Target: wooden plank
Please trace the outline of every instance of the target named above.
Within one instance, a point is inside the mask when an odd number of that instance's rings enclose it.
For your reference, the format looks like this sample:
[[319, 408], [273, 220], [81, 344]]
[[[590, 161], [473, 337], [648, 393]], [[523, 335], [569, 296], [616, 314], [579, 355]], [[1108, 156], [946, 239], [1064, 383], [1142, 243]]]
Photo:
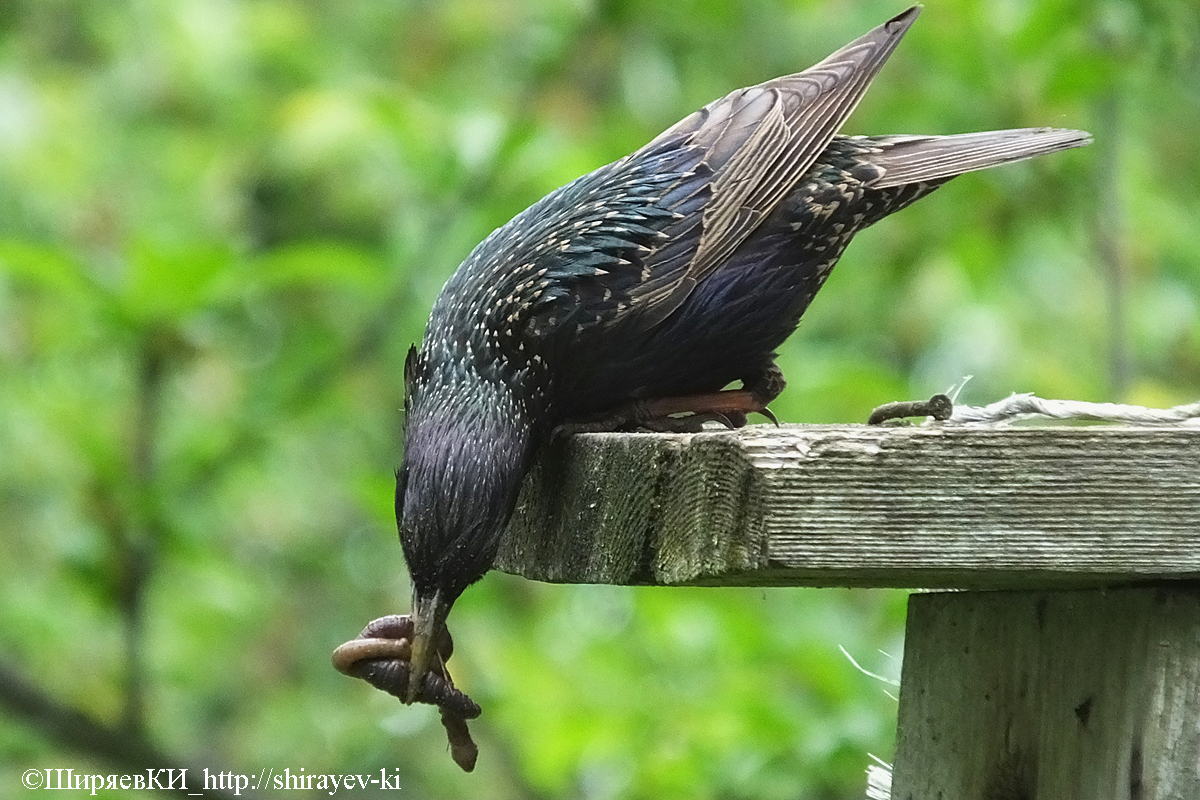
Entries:
[[900, 698], [898, 736], [891, 796], [898, 800], [1024, 798], [1071, 800], [1177, 800], [1200, 796], [1200, 589], [1181, 585], [1168, 587], [1046, 592], [975, 592], [914, 595], [910, 600]]
[[1200, 577], [1200, 429], [1177, 427], [1074, 426], [1024, 427], [923, 426], [903, 428], [784, 425], [687, 435], [595, 434], [567, 437], [547, 449], [525, 486], [500, 552], [498, 568], [534, 579], [562, 582], [980, 588], [1061, 588], [1111, 585], [1138, 579]]

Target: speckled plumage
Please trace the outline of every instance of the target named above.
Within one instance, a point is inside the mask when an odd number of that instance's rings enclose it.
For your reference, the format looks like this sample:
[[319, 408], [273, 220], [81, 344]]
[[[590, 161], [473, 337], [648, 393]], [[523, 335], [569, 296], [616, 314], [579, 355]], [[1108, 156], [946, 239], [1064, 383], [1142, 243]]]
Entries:
[[912, 8], [806, 71], [734, 92], [682, 120], [645, 147], [552, 193], [494, 232], [469, 255], [436, 300], [421, 348], [410, 353], [406, 369], [405, 453], [397, 484], [397, 518], [418, 608], [429, 608], [435, 628], [463, 589], [490, 568], [519, 487], [535, 453], [556, 424], [599, 414], [633, 400], [710, 394], [739, 379], [749, 384], [773, 367], [774, 349], [787, 338], [854, 233], [927, 194], [955, 174], [1085, 144], [1082, 132], [1038, 129], [946, 136], [845, 137], [836, 133], [917, 14]]

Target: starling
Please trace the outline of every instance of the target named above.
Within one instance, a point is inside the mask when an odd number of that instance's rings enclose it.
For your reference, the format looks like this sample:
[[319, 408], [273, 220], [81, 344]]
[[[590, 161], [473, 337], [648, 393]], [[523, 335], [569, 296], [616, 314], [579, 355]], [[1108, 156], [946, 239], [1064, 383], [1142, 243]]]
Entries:
[[854, 234], [933, 191], [955, 175], [1087, 144], [1091, 137], [1081, 131], [1039, 128], [938, 136], [843, 136], [838, 131], [920, 10], [915, 6], [802, 72], [735, 91], [683, 119], [636, 152], [555, 190], [487, 237], [449, 279], [436, 300], [419, 350], [412, 347], [406, 359], [404, 452], [394, 495], [399, 533], [412, 581], [414, 635], [406, 700], [412, 703], [431, 664], [443, 668], [437, 646], [450, 608], [466, 587], [489, 571], [531, 461], [556, 428], [595, 430], [634, 427], [696, 430], [705, 419], [740, 427], [749, 413], [764, 413], [785, 382], [773, 359]]

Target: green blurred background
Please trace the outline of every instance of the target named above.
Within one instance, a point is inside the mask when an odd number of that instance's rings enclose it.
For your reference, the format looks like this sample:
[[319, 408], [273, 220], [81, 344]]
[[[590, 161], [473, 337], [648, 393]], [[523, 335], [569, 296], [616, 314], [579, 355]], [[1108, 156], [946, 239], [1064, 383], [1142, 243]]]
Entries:
[[[454, 611], [455, 676], [486, 711], [473, 727], [482, 752], [474, 776], [457, 771], [431, 708], [408, 708], [329, 667], [329, 652], [374, 616], [408, 609], [408, 591], [392, 511], [405, 349], [419, 337], [436, 291], [475, 243], [548, 190], [636, 148], [681, 116], [729, 90], [803, 68], [903, 9], [903, 2], [727, 2], [692, 0], [382, 2], [374, 0], [5, 0], [0, 5], [0, 796], [21, 795], [20, 772], [34, 766], [117, 773], [137, 759], [105, 760], [98, 752], [149, 747], [172, 763], [258, 774], [264, 769], [397, 774], [406, 798], [861, 798], [868, 752], [890, 757], [896, 706], [889, 685], [858, 672], [837, 647], [883, 675], [899, 675], [905, 594], [885, 591], [677, 589], [549, 586], [494, 573], [467, 592]], [[774, 407], [787, 422], [859, 422], [880, 402], [925, 397], [972, 373], [963, 400], [982, 404], [1019, 390], [1066, 398], [1166, 405], [1200, 399], [1200, 16], [1195, 2], [932, 0], [845, 130], [849, 133], [940, 133], [1034, 125], [1083, 127], [1097, 136], [1093, 147], [963, 178], [858, 237], [780, 358], [790, 386]]]

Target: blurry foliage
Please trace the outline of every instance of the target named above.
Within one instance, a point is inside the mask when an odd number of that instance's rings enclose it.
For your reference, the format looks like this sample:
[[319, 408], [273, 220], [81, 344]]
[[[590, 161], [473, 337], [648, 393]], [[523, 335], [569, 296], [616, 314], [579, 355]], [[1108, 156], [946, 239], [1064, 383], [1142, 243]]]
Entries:
[[[404, 350], [419, 337], [435, 292], [475, 242], [547, 191], [638, 146], [687, 112], [731, 89], [802, 68], [902, 9], [893, 2], [368, 0], [7, 0], [0, 20], [0, 656], [58, 699], [215, 770], [400, 771], [407, 797], [858, 798], [867, 753], [890, 754], [895, 701], [837, 652], [840, 643], [871, 669], [897, 674], [905, 598], [896, 592], [623, 588], [539, 585], [496, 574], [470, 590], [455, 610], [456, 675], [484, 707], [479, 772], [465, 777], [450, 763], [434, 713], [406, 707], [331, 670], [328, 653], [372, 617], [407, 608], [407, 588], [391, 510]], [[878, 402], [929, 395], [972, 373], [965, 400], [986, 403], [1014, 390], [1069, 398], [1171, 404], [1200, 396], [1200, 21], [1194, 3], [1060, 0], [933, 1], [848, 125], [851, 133], [948, 132], [1043, 124], [1092, 129], [1095, 147], [964, 178], [860, 236], [779, 358], [791, 384], [775, 408], [786, 421], [861, 421]], [[0, 794], [28, 767], [86, 766], [87, 760], [8, 717], [0, 719]]]

